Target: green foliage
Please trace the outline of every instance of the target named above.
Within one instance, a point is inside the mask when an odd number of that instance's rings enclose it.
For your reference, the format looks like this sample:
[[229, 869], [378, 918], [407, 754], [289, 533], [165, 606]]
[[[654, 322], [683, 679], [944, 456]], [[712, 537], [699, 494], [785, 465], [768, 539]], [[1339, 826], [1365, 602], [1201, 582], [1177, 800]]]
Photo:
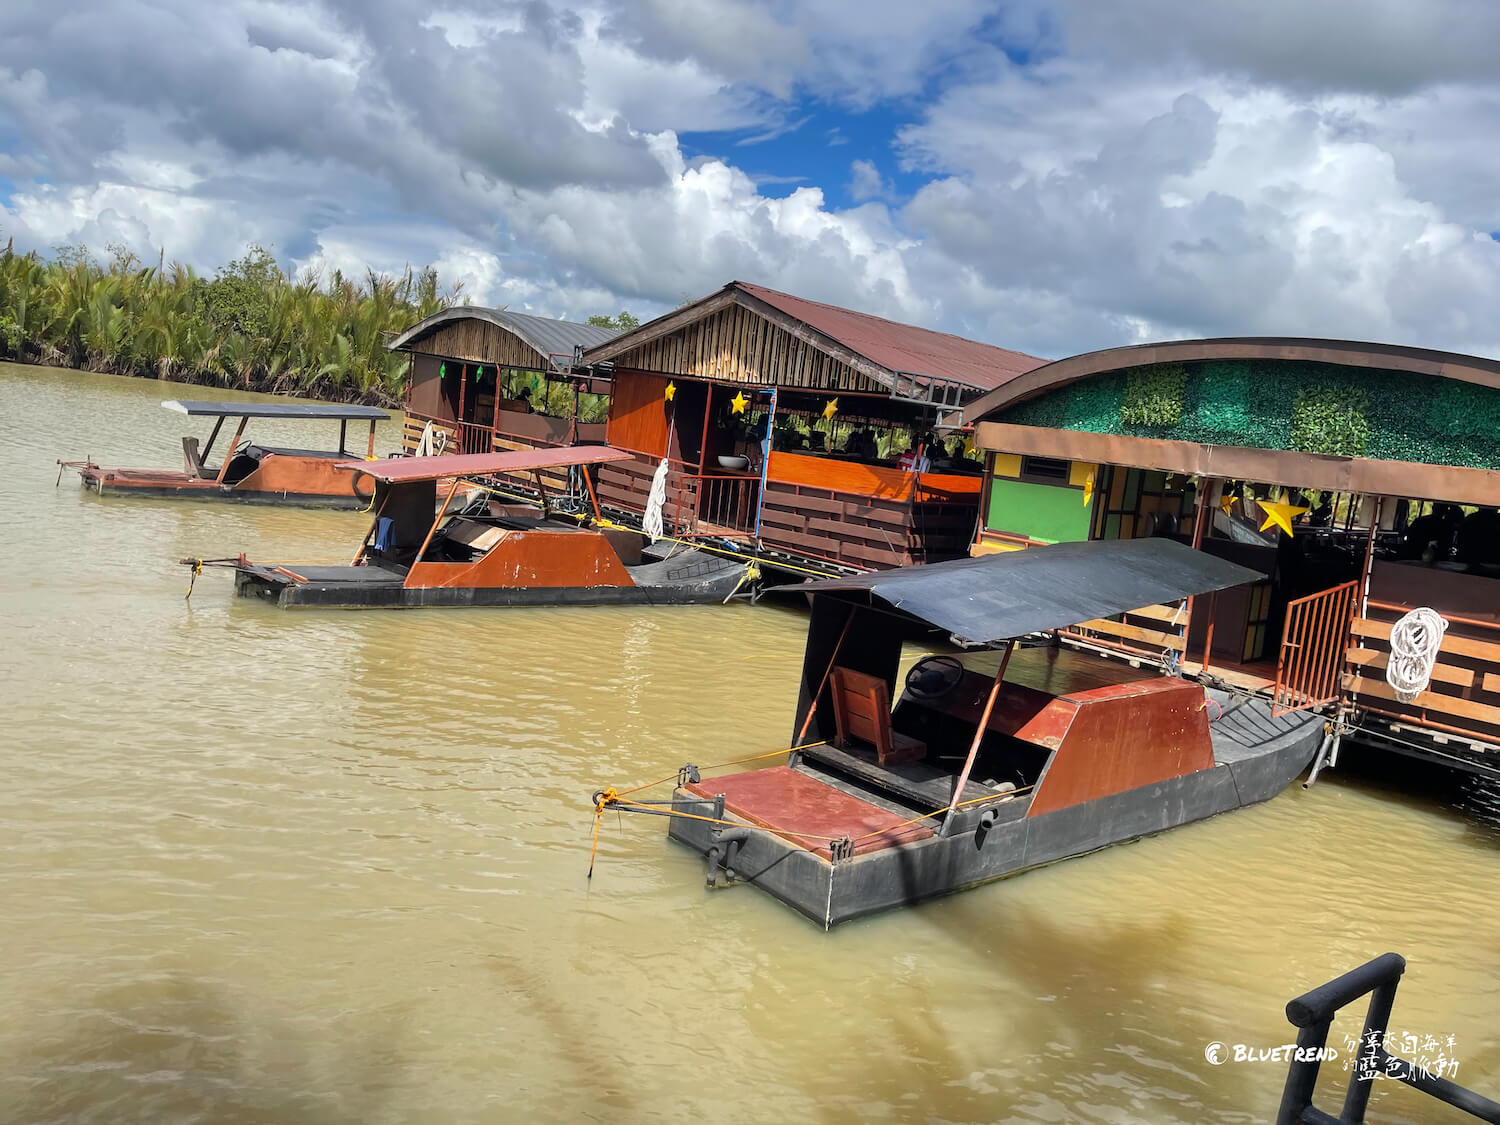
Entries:
[[613, 317], [602, 315], [593, 315], [588, 318], [586, 323], [593, 326], [625, 332], [638, 327], [640, 323], [639, 319], [625, 310]]
[[1363, 456], [1367, 449], [1370, 430], [1367, 415], [1369, 404], [1367, 395], [1359, 387], [1347, 385], [1313, 386], [1298, 390], [1294, 399], [1290, 417], [1290, 448], [1304, 452], [1347, 457]]
[[406, 358], [385, 351], [388, 337], [454, 302], [457, 290], [440, 295], [437, 274], [431, 267], [397, 277], [368, 273], [361, 283], [341, 276], [288, 279], [267, 251], [256, 245], [205, 281], [184, 265], [142, 268], [134, 253], [111, 244], [108, 268], [100, 265], [83, 246], [59, 247], [51, 262], [33, 254], [17, 255], [9, 244], [0, 255], [0, 355], [95, 370], [327, 398], [398, 404], [404, 392]]
[[1185, 365], [1168, 363], [1153, 365], [1128, 372], [1120, 412], [1121, 422], [1127, 425], [1149, 427], [1166, 427], [1176, 425], [1182, 418], [1188, 375]]
[[1181, 415], [1174, 424], [1149, 426], [1126, 421], [1124, 405], [1130, 393], [1127, 372], [1108, 372], [1057, 389], [1009, 409], [999, 420], [1034, 426], [1269, 449], [1299, 450], [1436, 464], [1500, 469], [1500, 390], [1423, 375], [1296, 361], [1207, 361], [1187, 365]]

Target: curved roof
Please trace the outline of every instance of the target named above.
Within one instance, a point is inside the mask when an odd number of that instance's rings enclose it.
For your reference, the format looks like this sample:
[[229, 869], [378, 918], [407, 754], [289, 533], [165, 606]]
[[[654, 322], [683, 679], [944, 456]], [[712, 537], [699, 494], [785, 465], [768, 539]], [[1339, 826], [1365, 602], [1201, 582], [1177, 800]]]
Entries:
[[515, 335], [545, 358], [567, 356], [566, 362], [556, 365], [564, 367], [570, 366], [576, 348], [591, 348], [607, 342], [620, 333], [615, 329], [518, 313], [503, 309], [464, 305], [450, 307], [424, 319], [406, 330], [387, 346], [390, 351], [409, 350], [411, 346], [449, 323], [470, 319], [482, 320]]
[[750, 283], [732, 281], [718, 292], [639, 327], [585, 353], [584, 364], [602, 363], [708, 316], [731, 303], [744, 306], [883, 385], [893, 388], [901, 376], [920, 384], [941, 380], [982, 391], [1006, 385], [1019, 374], [1047, 363], [1039, 357], [802, 298]]
[[1019, 375], [967, 405], [963, 411], [963, 423], [973, 423], [1026, 398], [1098, 374], [1166, 362], [1265, 359], [1305, 361], [1438, 376], [1500, 389], [1500, 361], [1425, 348], [1344, 340], [1282, 337], [1228, 337], [1177, 341], [1104, 349], [1044, 364]]

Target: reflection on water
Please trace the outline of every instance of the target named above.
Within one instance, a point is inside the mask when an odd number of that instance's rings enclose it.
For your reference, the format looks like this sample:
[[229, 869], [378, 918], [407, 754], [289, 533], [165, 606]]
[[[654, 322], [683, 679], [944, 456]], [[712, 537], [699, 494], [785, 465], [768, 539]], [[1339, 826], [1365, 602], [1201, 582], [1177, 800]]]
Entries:
[[[646, 820], [606, 821], [593, 884], [584, 881], [593, 788], [661, 776], [686, 760], [715, 760], [785, 744], [804, 627], [797, 613], [763, 607], [289, 613], [233, 598], [226, 574], [205, 573], [189, 603], [178, 556], [238, 554], [281, 560], [346, 559], [368, 516], [82, 495], [74, 477], [53, 488], [56, 457], [174, 467], [185, 422], [156, 402], [205, 392], [129, 379], [0, 365], [0, 410], [12, 435], [3, 455], [0, 653], [9, 730], [0, 747], [0, 897], [7, 915], [0, 969], [0, 1121], [167, 1121], [622, 1120], [1267, 1121], [1285, 1072], [1271, 1064], [1208, 1066], [1207, 1041], [1274, 1045], [1292, 1038], [1281, 1009], [1292, 995], [1388, 948], [1411, 959], [1395, 1022], [1408, 1030], [1456, 1035], [1465, 1083], [1500, 1090], [1500, 1045], [1493, 1028], [1497, 805], [1493, 791], [1471, 787], [1461, 814], [1380, 775], [1353, 783], [1343, 772], [1260, 807], [826, 934], [748, 888], [704, 892], [701, 863]], [[1380, 1091], [1371, 1120], [1453, 1120], [1405, 1091]]]

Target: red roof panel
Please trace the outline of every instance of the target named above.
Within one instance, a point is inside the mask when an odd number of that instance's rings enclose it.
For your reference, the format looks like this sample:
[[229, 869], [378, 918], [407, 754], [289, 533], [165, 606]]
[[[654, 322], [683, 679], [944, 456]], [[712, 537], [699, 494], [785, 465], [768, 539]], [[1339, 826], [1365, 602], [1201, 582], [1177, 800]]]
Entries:
[[738, 280], [731, 284], [746, 293], [805, 323], [867, 359], [890, 370], [960, 382], [984, 390], [995, 389], [1021, 374], [1048, 363], [1045, 359], [944, 333], [900, 323], [794, 296]]
[[389, 483], [446, 479], [609, 462], [632, 459], [634, 454], [601, 445], [583, 445], [570, 447], [517, 450], [504, 452], [426, 457], [398, 457], [366, 461], [343, 461], [336, 467], [366, 474]]

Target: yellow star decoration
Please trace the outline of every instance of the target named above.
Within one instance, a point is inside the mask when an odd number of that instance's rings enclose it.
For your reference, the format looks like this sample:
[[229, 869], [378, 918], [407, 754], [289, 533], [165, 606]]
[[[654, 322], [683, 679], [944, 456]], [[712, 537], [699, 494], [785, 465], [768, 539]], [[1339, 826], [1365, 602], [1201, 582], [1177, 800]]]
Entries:
[[822, 417], [825, 419], [831, 420], [838, 411], [838, 399], [836, 397], [828, 401], [823, 410]]
[[1083, 504], [1086, 508], [1090, 505], [1095, 488], [1095, 475], [1090, 473], [1085, 480], [1083, 488]]
[[1226, 516], [1232, 515], [1232, 509], [1235, 504], [1239, 502], [1239, 497], [1232, 494], [1226, 494], [1222, 496], [1218, 506]]
[[1275, 502], [1256, 500], [1257, 505], [1265, 512], [1266, 517], [1260, 528], [1263, 532], [1274, 525], [1285, 531], [1288, 536], [1293, 536], [1292, 520], [1310, 510], [1306, 507], [1297, 506], [1281, 501]]
[[737, 414], [743, 414], [749, 402], [744, 396], [742, 392], [737, 392], [736, 396], [730, 402], [732, 413]]
[[675, 383], [669, 382], [665, 389], [665, 400], [670, 402], [674, 400], [677, 388], [675, 387]]

